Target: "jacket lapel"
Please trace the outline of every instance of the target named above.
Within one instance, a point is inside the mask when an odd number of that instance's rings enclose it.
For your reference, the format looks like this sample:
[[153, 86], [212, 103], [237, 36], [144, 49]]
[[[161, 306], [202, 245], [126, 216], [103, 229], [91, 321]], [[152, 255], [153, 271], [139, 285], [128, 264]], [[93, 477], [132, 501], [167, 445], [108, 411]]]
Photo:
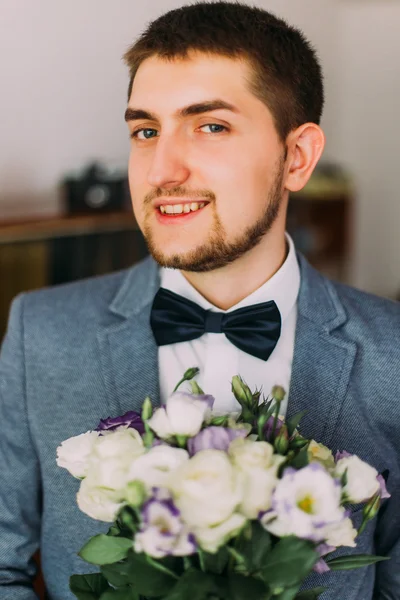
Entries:
[[[287, 417], [306, 409], [306, 414], [302, 420], [302, 434], [329, 445], [345, 396], [356, 352], [356, 344], [344, 337], [339, 328], [346, 322], [347, 318], [334, 286], [324, 277], [311, 267], [302, 255], [298, 254], [301, 272], [301, 285], [298, 302], [298, 314], [291, 382], [290, 386]], [[129, 410], [139, 411], [145, 397], [149, 395], [154, 405], [160, 405], [158, 362], [158, 350], [150, 326], [150, 309], [159, 285], [158, 265], [149, 257], [128, 272], [110, 307], [114, 321], [98, 333], [102, 370], [109, 401], [110, 416], [117, 416]]]
[[311, 437], [322, 443], [329, 445], [345, 396], [356, 352], [356, 346], [353, 342], [345, 338], [338, 328], [348, 319], [335, 289], [331, 282], [312, 268], [302, 256], [298, 255], [301, 271], [301, 285], [298, 302], [298, 315], [292, 373], [288, 403], [288, 417], [303, 410], [307, 411], [301, 422], [301, 432], [307, 437]]
[[140, 411], [145, 397], [149, 396], [156, 407], [159, 403], [158, 349], [154, 340], [150, 325], [150, 311], [154, 296], [159, 286], [158, 267], [151, 258], [147, 258], [129, 271], [110, 307], [115, 319], [112, 324], [101, 330], [98, 334], [102, 371], [109, 401], [110, 416], [118, 416], [130, 410]]

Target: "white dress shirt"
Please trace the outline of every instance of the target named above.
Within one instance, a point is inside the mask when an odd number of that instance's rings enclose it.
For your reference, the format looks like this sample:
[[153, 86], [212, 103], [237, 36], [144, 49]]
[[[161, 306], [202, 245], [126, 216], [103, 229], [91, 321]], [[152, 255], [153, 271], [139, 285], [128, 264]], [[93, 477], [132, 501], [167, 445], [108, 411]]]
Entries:
[[[179, 270], [160, 268], [161, 286], [196, 303], [204, 309], [222, 312], [230, 312], [242, 307], [274, 300], [280, 312], [282, 321], [281, 335], [275, 348], [267, 361], [258, 358], [248, 354], [233, 345], [222, 333], [207, 333], [195, 340], [158, 347], [160, 387], [161, 402], [164, 403], [188, 367], [199, 367], [200, 372], [195, 379], [205, 393], [215, 396], [214, 410], [223, 413], [238, 411], [240, 407], [231, 390], [231, 380], [234, 375], [240, 375], [253, 392], [261, 387], [263, 395], [268, 396], [274, 384], [283, 386], [287, 393], [280, 411], [281, 415], [286, 413], [288, 395], [293, 357], [295, 332], [297, 317], [297, 299], [300, 286], [300, 272], [292, 239], [286, 234], [289, 250], [286, 260], [279, 270], [263, 285], [238, 303], [226, 311], [222, 311], [206, 300], [184, 277]], [[191, 391], [190, 384], [185, 382], [178, 390], [182, 391]]]

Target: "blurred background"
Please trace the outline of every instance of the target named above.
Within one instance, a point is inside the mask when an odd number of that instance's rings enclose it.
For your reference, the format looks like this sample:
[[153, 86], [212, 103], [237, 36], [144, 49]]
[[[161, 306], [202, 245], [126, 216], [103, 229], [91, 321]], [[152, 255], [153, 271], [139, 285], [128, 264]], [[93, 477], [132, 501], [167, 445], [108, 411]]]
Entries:
[[[11, 299], [20, 292], [128, 267], [147, 253], [132, 214], [126, 182], [126, 168], [129, 149], [128, 131], [123, 119], [129, 75], [120, 57], [151, 19], [186, 2], [177, 0], [112, 0], [0, 0], [0, 340], [4, 331]], [[325, 73], [326, 103], [323, 124], [328, 143], [319, 168], [304, 191], [291, 197], [287, 226], [298, 247], [312, 263], [329, 276], [375, 294], [396, 299], [400, 291], [400, 203], [398, 199], [398, 167], [400, 75], [400, 1], [394, 0], [260, 0], [249, 3], [272, 11], [302, 29], [318, 51]]]

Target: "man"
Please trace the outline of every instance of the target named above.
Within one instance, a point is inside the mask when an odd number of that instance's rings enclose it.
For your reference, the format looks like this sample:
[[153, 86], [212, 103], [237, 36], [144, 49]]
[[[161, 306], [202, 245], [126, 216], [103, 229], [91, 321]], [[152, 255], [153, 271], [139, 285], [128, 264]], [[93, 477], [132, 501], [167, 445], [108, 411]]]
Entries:
[[[14, 300], [0, 361], [0, 461], [2, 475], [0, 493], [0, 599], [31, 600], [32, 556], [40, 545], [43, 571], [50, 599], [69, 599], [68, 581], [70, 574], [92, 571], [76, 554], [89, 537], [108, 528], [107, 524], [92, 521], [77, 509], [75, 498], [79, 483], [55, 465], [56, 448], [64, 439], [94, 428], [100, 418], [138, 409], [147, 393], [156, 403], [164, 401], [187, 367], [200, 366], [199, 385], [215, 396], [218, 410], [233, 410], [236, 406], [228, 385], [233, 375], [240, 374], [252, 388], [262, 387], [267, 394], [275, 383], [290, 391], [283, 408], [289, 415], [307, 408], [302, 432], [333, 448], [356, 453], [381, 471], [389, 470], [388, 488], [392, 496], [359, 538], [357, 552], [392, 556], [390, 561], [355, 571], [310, 576], [306, 586], [327, 585], [323, 599], [359, 600], [400, 598], [400, 515], [396, 507], [400, 499], [399, 443], [400, 417], [399, 305], [326, 280], [298, 255], [284, 229], [289, 192], [303, 188], [323, 152], [325, 137], [319, 125], [323, 102], [322, 74], [315, 54], [300, 32], [263, 10], [236, 3], [213, 3], [182, 7], [155, 20], [125, 55], [131, 76], [126, 116], [131, 138], [129, 177], [134, 212], [153, 256], [128, 271], [20, 296]], [[267, 302], [272, 306], [273, 320], [260, 328], [252, 339], [250, 319], [246, 334], [234, 345], [222, 331], [220, 314]], [[205, 334], [193, 336], [184, 316], [194, 310], [205, 317]], [[354, 507], [352, 518], [358, 527], [362, 517], [359, 507]], [[174, 317], [181, 330], [172, 328]]]

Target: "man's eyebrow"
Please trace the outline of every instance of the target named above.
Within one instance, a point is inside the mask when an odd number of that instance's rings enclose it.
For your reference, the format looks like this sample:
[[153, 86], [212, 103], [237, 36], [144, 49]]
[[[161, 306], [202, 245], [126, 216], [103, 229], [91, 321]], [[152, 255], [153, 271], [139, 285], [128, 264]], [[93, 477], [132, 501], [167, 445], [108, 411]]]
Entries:
[[[178, 110], [174, 116], [181, 119], [190, 116], [198, 115], [204, 113], [216, 110], [223, 109], [229, 110], [237, 114], [239, 111], [235, 106], [223, 100], [217, 99], [190, 105]], [[142, 119], [157, 121], [157, 116], [145, 110], [128, 107], [125, 112], [125, 121], [132, 121]]]

